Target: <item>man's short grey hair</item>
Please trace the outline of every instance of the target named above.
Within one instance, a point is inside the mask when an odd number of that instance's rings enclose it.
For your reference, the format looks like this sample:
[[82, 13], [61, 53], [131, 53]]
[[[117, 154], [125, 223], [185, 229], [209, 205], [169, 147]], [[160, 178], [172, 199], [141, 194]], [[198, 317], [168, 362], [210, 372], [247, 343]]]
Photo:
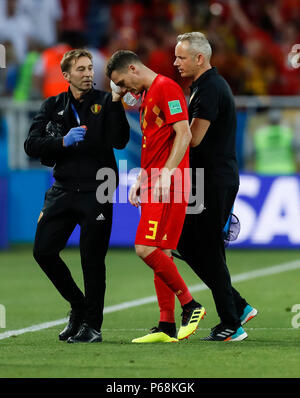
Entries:
[[207, 60], [209, 62], [212, 54], [212, 50], [210, 45], [206, 37], [203, 33], [199, 32], [189, 32], [191, 33], [186, 33], [182, 34], [177, 37], [177, 43], [181, 41], [188, 41], [190, 45], [190, 49], [196, 53], [202, 53]]

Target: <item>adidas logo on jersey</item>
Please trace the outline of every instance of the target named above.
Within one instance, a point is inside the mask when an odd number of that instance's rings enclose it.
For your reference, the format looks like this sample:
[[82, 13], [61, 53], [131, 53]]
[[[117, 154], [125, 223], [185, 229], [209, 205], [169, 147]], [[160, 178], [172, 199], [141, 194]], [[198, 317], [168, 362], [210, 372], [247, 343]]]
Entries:
[[98, 220], [105, 220], [105, 218], [103, 214], [102, 213], [95, 219]]

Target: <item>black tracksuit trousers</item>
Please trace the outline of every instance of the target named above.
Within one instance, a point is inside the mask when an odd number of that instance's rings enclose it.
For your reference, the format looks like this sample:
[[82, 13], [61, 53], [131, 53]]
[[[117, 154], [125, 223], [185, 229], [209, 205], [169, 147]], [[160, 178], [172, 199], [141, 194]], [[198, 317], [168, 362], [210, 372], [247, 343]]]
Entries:
[[205, 187], [204, 195], [205, 197], [204, 203], [205, 209], [199, 214], [187, 214], [177, 250], [184, 259], [205, 284], [211, 289], [218, 314], [223, 324], [230, 327], [236, 327], [240, 325], [239, 317], [243, 314], [243, 310], [247, 303], [231, 285], [231, 280], [226, 261], [223, 233], [223, 229], [231, 212], [238, 189], [236, 186], [230, 187], [224, 187], [216, 186], [214, 187]]
[[[101, 204], [97, 201], [95, 191], [81, 192], [66, 190], [52, 186], [46, 193], [44, 205], [37, 227], [33, 252], [35, 259], [62, 296], [66, 300], [70, 303], [72, 309], [84, 310], [84, 321], [99, 332], [103, 319], [104, 298], [106, 285], [106, 280], [105, 258], [108, 248], [111, 231], [112, 219], [112, 203]], [[80, 236], [80, 253], [85, 293], [81, 291], [73, 279], [70, 271], [60, 256], [60, 252], [66, 245], [69, 238], [78, 223], [81, 229]]]

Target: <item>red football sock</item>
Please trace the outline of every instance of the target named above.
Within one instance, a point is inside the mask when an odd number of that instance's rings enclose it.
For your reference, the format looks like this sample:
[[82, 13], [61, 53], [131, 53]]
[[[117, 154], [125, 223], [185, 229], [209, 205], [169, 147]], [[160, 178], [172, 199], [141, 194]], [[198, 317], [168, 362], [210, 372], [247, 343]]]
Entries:
[[150, 254], [142, 260], [148, 265], [148, 266], [152, 268], [154, 272], [175, 294], [178, 298], [182, 306], [193, 300], [193, 298], [190, 293], [184, 281], [178, 271], [177, 268], [171, 258], [170, 258], [160, 249], [156, 249]]
[[164, 322], [175, 323], [175, 295], [173, 291], [168, 287], [156, 273], [154, 273], [154, 282], [159, 306], [160, 310], [160, 322]]

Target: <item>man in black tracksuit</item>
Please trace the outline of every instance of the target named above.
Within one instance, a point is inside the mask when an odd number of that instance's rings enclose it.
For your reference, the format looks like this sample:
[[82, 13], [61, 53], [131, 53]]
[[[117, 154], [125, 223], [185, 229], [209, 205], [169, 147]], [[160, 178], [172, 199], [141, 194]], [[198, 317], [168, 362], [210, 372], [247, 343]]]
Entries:
[[[232, 210], [239, 187], [239, 177], [235, 146], [236, 122], [236, 113], [233, 95], [227, 83], [210, 64], [211, 48], [205, 36], [201, 32], [186, 33], [179, 36], [175, 52], [175, 63], [182, 77], [189, 77], [193, 80], [189, 105], [189, 114], [192, 137], [190, 155], [190, 166], [192, 170], [194, 185], [196, 169], [204, 168], [204, 210], [197, 214], [187, 214], [179, 243], [177, 249], [180, 254], [207, 286], [211, 289], [221, 323], [212, 329], [211, 334], [203, 339], [224, 341], [233, 340], [240, 341], [248, 336], [241, 326], [257, 314], [257, 310], [249, 305], [231, 285], [231, 280], [226, 261], [223, 230]], [[193, 185], [194, 197], [201, 187]]]
[[[97, 189], [102, 181], [96, 179], [97, 172], [102, 168], [109, 168], [119, 179], [113, 148], [121, 149], [125, 147], [129, 139], [129, 126], [119, 95], [96, 90], [92, 88], [94, 74], [91, 54], [85, 50], [72, 50], [64, 55], [61, 64], [63, 75], [70, 85], [69, 90], [44, 101], [38, 114], [35, 116], [25, 143], [25, 151], [30, 157], [39, 158], [43, 164], [54, 167], [54, 185], [46, 192], [44, 205], [38, 221], [34, 246], [34, 258], [60, 293], [71, 305], [71, 314], [68, 324], [58, 337], [69, 342], [102, 342], [101, 329], [103, 314], [105, 287], [105, 258], [108, 248], [112, 223], [112, 191], [105, 197], [96, 196]], [[77, 223], [81, 226], [80, 239], [80, 251], [85, 293], [80, 290], [73, 279], [69, 270], [59, 254], [66, 244]]]

